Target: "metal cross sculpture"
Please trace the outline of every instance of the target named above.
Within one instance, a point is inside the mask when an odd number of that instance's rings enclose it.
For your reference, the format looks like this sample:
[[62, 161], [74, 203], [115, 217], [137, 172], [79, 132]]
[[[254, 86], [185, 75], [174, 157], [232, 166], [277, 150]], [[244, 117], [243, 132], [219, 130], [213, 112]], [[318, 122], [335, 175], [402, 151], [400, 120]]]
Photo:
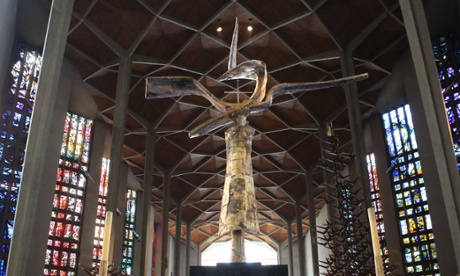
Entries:
[[146, 99], [153, 99], [194, 95], [205, 97], [221, 114], [211, 118], [193, 129], [189, 133], [190, 138], [206, 135], [214, 130], [229, 126], [225, 133], [227, 158], [226, 172], [219, 227], [219, 235], [232, 233], [232, 247], [231, 262], [245, 262], [244, 245], [244, 232], [248, 231], [257, 234], [259, 230], [252, 170], [251, 152], [254, 129], [248, 125], [247, 117], [270, 107], [274, 98], [281, 95], [323, 89], [343, 85], [353, 81], [359, 81], [367, 78], [367, 73], [328, 81], [301, 83], [284, 83], [275, 85], [266, 93], [267, 71], [265, 63], [259, 60], [251, 60], [243, 62], [237, 65], [236, 58], [237, 52], [238, 22], [236, 22], [230, 50], [228, 70], [217, 80], [221, 81], [242, 79], [256, 81], [255, 88], [250, 98], [238, 103], [229, 103], [217, 98], [200, 83], [191, 77], [174, 76], [170, 77], [148, 77], [146, 81]]

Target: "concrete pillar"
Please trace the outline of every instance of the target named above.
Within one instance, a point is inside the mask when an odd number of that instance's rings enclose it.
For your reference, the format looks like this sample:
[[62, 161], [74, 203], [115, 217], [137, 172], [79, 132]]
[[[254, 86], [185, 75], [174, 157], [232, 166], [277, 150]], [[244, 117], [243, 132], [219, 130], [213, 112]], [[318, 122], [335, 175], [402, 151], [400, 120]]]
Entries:
[[92, 262], [94, 243], [97, 210], [98, 204], [99, 191], [101, 176], [102, 163], [106, 133], [108, 130], [106, 124], [102, 121], [96, 120], [93, 125], [94, 129], [92, 137], [91, 150], [91, 160], [89, 170], [91, 178], [87, 179], [86, 192], [84, 206], [85, 210], [83, 219], [81, 235], [79, 267], [79, 273], [83, 275], [85, 274], [82, 265], [86, 267], [92, 267]]
[[387, 158], [385, 134], [383, 130], [382, 118], [379, 114], [369, 120], [371, 140], [372, 144], [371, 146], [374, 151], [380, 194], [380, 198], [382, 202], [382, 210], [385, 229], [385, 236], [387, 248], [389, 252], [389, 266], [393, 265], [397, 268], [392, 272], [396, 275], [404, 275], [403, 256], [401, 252], [401, 243], [399, 233], [399, 221], [395, 207], [395, 198], [393, 192], [392, 184], [389, 178], [393, 175], [387, 173], [389, 161]]
[[[370, 186], [368, 176], [366, 157], [366, 150], [360, 107], [358, 90], [356, 82], [352, 82], [344, 85], [349, 119], [352, 137], [353, 151], [356, 156], [353, 161], [354, 165], [354, 174], [359, 177], [358, 182], [360, 184], [364, 198], [365, 209], [372, 207], [371, 202]], [[351, 76], [355, 74], [352, 52], [349, 50], [345, 49], [342, 54], [341, 61], [342, 59], [342, 70], [344, 76]], [[367, 220], [362, 220], [367, 222]]]
[[[118, 233], [113, 240], [113, 247], [111, 259], [116, 267], [121, 267], [122, 252], [123, 246], [125, 224], [126, 214], [127, 192], [128, 172], [129, 168], [126, 163], [122, 163], [120, 168], [119, 177], [118, 183], [120, 191], [118, 195], [118, 207], [120, 211], [117, 215], [115, 212], [113, 216], [112, 233]], [[111, 184], [109, 179], [108, 188], [109, 190]], [[137, 244], [135, 242], [134, 246], [135, 248]], [[110, 176], [110, 170], [109, 172], [109, 178]]]
[[160, 258], [161, 258], [161, 275], [163, 276], [167, 273], [169, 266], [170, 261], [168, 257], [169, 237], [169, 231], [168, 227], [169, 221], [169, 216], [170, 194], [170, 188], [171, 184], [170, 181], [170, 177], [169, 173], [164, 175], [163, 194], [163, 210], [162, 214], [163, 218], [162, 219], [162, 237], [161, 254]]
[[[112, 131], [112, 136], [110, 156], [109, 174], [107, 200], [107, 211], [112, 211], [116, 219], [117, 209], [124, 214], [124, 210], [121, 206], [126, 203], [125, 194], [125, 189], [121, 189], [121, 185], [122, 150], [123, 148], [127, 109], [129, 90], [130, 86], [131, 64], [130, 58], [126, 57], [120, 57], [120, 61], [117, 82], [115, 108]], [[119, 239], [118, 237], [123, 236], [123, 228], [119, 229], [114, 227], [112, 231], [112, 240]], [[109, 257], [109, 263], [112, 263], [113, 252], [110, 252]], [[122, 245], [115, 244], [114, 250]]]
[[1, 40], [0, 49], [0, 87], [1, 91], [5, 91], [7, 88], [7, 84], [6, 82], [8, 73], [10, 69], [10, 64], [11, 58], [13, 51], [14, 39], [16, 23], [17, 5], [18, 0], [2, 0], [0, 3], [0, 42]]
[[197, 253], [196, 258], [197, 256], [197, 265], [201, 265], [201, 258], [202, 256], [201, 245], [198, 244], [197, 249]]
[[417, 80], [416, 84], [405, 83], [408, 99], [413, 112], [414, 126], [416, 132], [425, 183], [435, 238], [439, 264], [442, 274], [458, 274], [460, 270], [460, 230], [459, 226], [460, 204], [460, 183], [455, 156], [454, 157], [453, 145], [442, 96], [428, 28], [422, 2], [415, 0], [399, 0], [405, 24]]
[[190, 273], [190, 260], [191, 242], [191, 237], [192, 223], [190, 222], [188, 222], [186, 226], [187, 227], [186, 238], [186, 252], [185, 263], [186, 271], [185, 276], [188, 276]]
[[152, 238], [153, 232], [153, 226], [151, 196], [151, 192], [153, 184], [154, 156], [154, 150], [155, 132], [152, 127], [148, 129], [147, 137], [146, 160], [144, 171], [144, 183], [143, 192], [139, 193], [140, 211], [138, 214], [137, 225], [136, 229], [140, 229], [140, 234], [142, 238], [141, 242], [142, 246], [135, 247], [135, 256], [134, 275], [139, 275], [150, 276], [152, 268], [152, 254], [153, 242]]
[[290, 276], [294, 276], [294, 267], [293, 262], [294, 264], [293, 257], [293, 247], [292, 234], [291, 223], [287, 221], [288, 247], [288, 251], [289, 265], [288, 263], [289, 269], [289, 274]]
[[176, 276], [180, 276], [181, 275], [180, 271], [181, 263], [181, 252], [180, 248], [181, 242], [181, 235], [182, 215], [182, 206], [179, 202], [176, 207], [176, 235], [175, 239], [174, 264], [175, 270], [174, 268], [174, 273]]
[[313, 272], [315, 276], [319, 276], [319, 266], [318, 251], [317, 235], [316, 220], [316, 212], [314, 198], [314, 185], [311, 173], [307, 173], [306, 178], [307, 176], [307, 201], [309, 213], [309, 218], [311, 245], [310, 244], [311, 251], [309, 252], [311, 256]]
[[[18, 201], [7, 271], [8, 275], [24, 276], [29, 275], [38, 275], [43, 272], [45, 255], [47, 243], [50, 217], [54, 192], [54, 185], [48, 185], [55, 182], [56, 171], [59, 158], [60, 142], [62, 138], [63, 128], [72, 79], [70, 74], [61, 76], [64, 52], [73, 4], [73, 0], [67, 1], [54, 1], [52, 5], [44, 49], [42, 69], [30, 129]], [[58, 90], [61, 103], [57, 104]], [[62, 86], [64, 81], [68, 82]]]
[[302, 209], [301, 202], [297, 200], [296, 205], [296, 216], [297, 232], [298, 246], [299, 266], [299, 276], [305, 276], [306, 269], [305, 266], [305, 260], [306, 262], [305, 256], [305, 252], [303, 235], [302, 222], [302, 216], [301, 218], [302, 213]]

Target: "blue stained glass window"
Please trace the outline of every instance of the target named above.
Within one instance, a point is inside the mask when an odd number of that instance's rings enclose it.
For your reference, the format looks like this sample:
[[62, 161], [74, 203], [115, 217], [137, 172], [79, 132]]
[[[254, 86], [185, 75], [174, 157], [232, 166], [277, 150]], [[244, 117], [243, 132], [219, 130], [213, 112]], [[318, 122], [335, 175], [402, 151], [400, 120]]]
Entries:
[[36, 91], [41, 64], [41, 57], [39, 52], [21, 43], [17, 48], [13, 59], [13, 63], [8, 80], [8, 86], [7, 90], [2, 92], [1, 96], [2, 100], [0, 104], [0, 182], [0, 248], [0, 276], [6, 275], [6, 265], [8, 257], [10, 240], [13, 232], [13, 225], [16, 208], [17, 194], [23, 166], [25, 148], [27, 140], [32, 109], [35, 98]]
[[450, 125], [452, 138], [454, 145], [454, 150], [457, 160], [458, 168], [460, 171], [460, 136], [459, 132], [460, 126], [459, 118], [460, 114], [460, 90], [459, 86], [460, 76], [460, 47], [459, 43], [453, 35], [445, 35], [433, 40], [433, 51], [439, 75], [439, 79], [444, 100], [448, 121]]
[[134, 230], [135, 226], [136, 214], [136, 191], [128, 189], [127, 192], [127, 202], [126, 206], [125, 227], [123, 243], [123, 248], [122, 263], [121, 267], [123, 275], [132, 275], [133, 262], [134, 244], [136, 234]]
[[56, 179], [55, 192], [51, 217], [48, 244], [45, 261], [44, 275], [52, 275], [69, 276], [76, 275], [79, 253], [81, 229], [81, 223], [83, 215], [83, 206], [86, 184], [87, 181], [86, 176], [88, 169], [88, 160], [76, 153], [82, 148], [89, 148], [91, 138], [93, 121], [71, 113], [67, 113], [64, 129], [64, 133], [61, 148], [61, 154], [57, 171]]
[[427, 196], [423, 180], [422, 167], [419, 157], [416, 139], [411, 116], [409, 104], [382, 115], [383, 123], [386, 135], [387, 147], [390, 158], [391, 179], [392, 183], [400, 229], [401, 247], [403, 251], [406, 273], [414, 273], [414, 275], [439, 275], [439, 267], [437, 261], [434, 236], [432, 230], [431, 219], [427, 202]]

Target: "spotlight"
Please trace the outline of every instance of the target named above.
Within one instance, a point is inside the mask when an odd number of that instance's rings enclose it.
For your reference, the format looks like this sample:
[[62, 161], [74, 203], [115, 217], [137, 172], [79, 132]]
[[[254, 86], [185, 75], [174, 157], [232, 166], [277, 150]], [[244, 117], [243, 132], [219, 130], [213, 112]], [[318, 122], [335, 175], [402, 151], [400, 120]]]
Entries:
[[217, 32], [221, 32], [223, 30], [222, 27], [218, 27], [217, 30]]
[[248, 31], [252, 31], [253, 29], [253, 27], [252, 26], [248, 26], [247, 29]]

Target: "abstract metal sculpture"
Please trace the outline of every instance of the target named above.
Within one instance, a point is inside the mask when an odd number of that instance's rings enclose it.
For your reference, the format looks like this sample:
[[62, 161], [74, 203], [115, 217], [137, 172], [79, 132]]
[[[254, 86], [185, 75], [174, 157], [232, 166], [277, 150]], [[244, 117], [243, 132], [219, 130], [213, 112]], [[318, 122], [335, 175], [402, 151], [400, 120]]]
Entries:
[[244, 232], [247, 231], [255, 233], [259, 233], [251, 160], [251, 148], [254, 129], [248, 125], [246, 118], [252, 114], [262, 111], [270, 107], [274, 98], [284, 94], [290, 94], [339, 86], [354, 81], [358, 81], [367, 78], [367, 74], [353, 76], [327, 81], [304, 83], [286, 83], [275, 85], [266, 94], [267, 72], [265, 63], [258, 60], [244, 61], [237, 66], [236, 62], [238, 27], [238, 22], [236, 22], [230, 52], [228, 71], [217, 80], [221, 81], [242, 79], [257, 81], [251, 97], [239, 103], [228, 103], [217, 98], [197, 81], [190, 77], [149, 77], [146, 81], [146, 99], [153, 99], [194, 95], [203, 96], [221, 113], [191, 130], [189, 134], [191, 138], [205, 135], [215, 130], [232, 125], [225, 133], [227, 153], [227, 166], [219, 228], [219, 235], [232, 233], [232, 262], [245, 262], [244, 247]]

